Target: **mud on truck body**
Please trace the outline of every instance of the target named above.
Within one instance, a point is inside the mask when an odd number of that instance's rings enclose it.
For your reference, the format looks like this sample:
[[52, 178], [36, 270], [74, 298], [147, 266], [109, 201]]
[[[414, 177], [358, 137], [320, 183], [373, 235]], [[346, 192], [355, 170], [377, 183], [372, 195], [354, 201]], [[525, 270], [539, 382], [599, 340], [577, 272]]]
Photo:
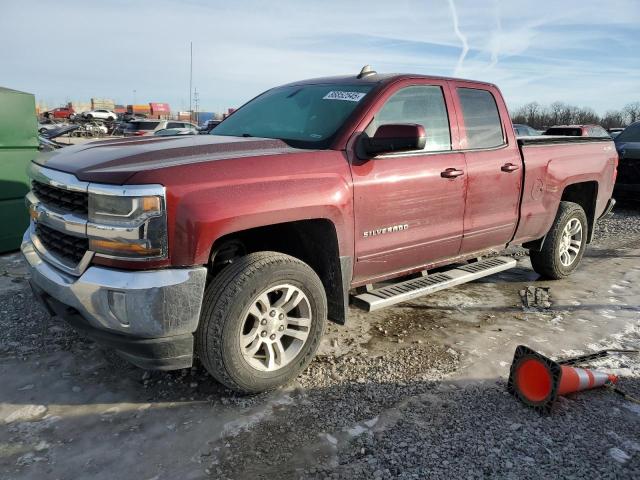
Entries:
[[[547, 278], [563, 278], [577, 267], [598, 218], [611, 209], [617, 157], [612, 141], [603, 139], [542, 137], [516, 139], [504, 100], [494, 84], [417, 75], [382, 75], [365, 70], [359, 75], [308, 80], [271, 89], [244, 105], [208, 135], [99, 141], [42, 155], [31, 164], [32, 191], [26, 197], [32, 219], [21, 248], [30, 267], [33, 290], [50, 311], [140, 367], [169, 370], [191, 366], [196, 355], [215, 378], [232, 389], [247, 393], [268, 390], [291, 380], [312, 360], [327, 321], [345, 324], [349, 301], [370, 311], [514, 266], [513, 258], [490, 256], [512, 244], [529, 248], [534, 269]], [[454, 263], [456, 268], [431, 275], [425, 271]]]

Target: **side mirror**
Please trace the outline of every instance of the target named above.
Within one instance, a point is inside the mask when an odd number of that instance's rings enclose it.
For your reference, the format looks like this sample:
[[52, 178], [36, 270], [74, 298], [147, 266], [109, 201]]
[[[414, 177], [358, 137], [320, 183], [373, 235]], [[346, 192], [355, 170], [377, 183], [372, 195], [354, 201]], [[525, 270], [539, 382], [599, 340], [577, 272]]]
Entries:
[[426, 144], [426, 133], [423, 125], [413, 124], [388, 124], [379, 126], [373, 137], [364, 137], [363, 144], [365, 150], [368, 155], [374, 156], [387, 153], [417, 150], [422, 150]]

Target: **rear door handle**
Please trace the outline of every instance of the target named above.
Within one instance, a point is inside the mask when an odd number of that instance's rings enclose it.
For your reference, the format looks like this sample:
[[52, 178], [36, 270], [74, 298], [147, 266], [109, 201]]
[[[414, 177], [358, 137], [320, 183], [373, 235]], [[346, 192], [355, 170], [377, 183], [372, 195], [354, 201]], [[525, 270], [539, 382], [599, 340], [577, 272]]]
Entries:
[[464, 174], [464, 172], [455, 168], [448, 168], [441, 172], [441, 177], [446, 178], [455, 178]]
[[501, 171], [506, 172], [512, 172], [518, 170], [520, 167], [517, 165], [510, 163], [506, 163], [501, 167]]

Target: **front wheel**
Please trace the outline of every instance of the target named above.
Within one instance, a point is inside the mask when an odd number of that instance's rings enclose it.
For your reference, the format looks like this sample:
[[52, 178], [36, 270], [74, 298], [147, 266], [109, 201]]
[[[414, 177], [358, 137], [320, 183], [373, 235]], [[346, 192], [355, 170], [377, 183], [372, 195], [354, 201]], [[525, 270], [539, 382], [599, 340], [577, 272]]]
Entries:
[[244, 256], [224, 268], [206, 289], [199, 327], [196, 333], [196, 350], [202, 362], [211, 375], [228, 387], [242, 393], [255, 393], [273, 389], [293, 379], [310, 363], [318, 348], [324, 329], [327, 313], [327, 301], [323, 285], [315, 272], [305, 263], [293, 257], [275, 252], [260, 252]]
[[542, 249], [538, 251], [530, 251], [530, 259], [534, 270], [544, 277], [551, 279], [559, 279], [570, 275], [577, 267], [584, 253], [586, 245], [588, 230], [588, 223], [586, 215], [582, 207], [576, 203], [563, 201], [560, 205], [554, 222], [544, 241]]

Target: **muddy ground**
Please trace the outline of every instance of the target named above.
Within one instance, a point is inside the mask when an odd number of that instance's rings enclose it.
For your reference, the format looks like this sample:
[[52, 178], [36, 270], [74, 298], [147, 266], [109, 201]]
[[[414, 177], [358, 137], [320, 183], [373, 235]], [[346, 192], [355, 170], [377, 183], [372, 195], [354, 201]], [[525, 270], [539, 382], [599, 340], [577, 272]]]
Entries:
[[[560, 357], [607, 348], [640, 348], [640, 210], [626, 208], [603, 223], [578, 272], [568, 279], [552, 282], [538, 280], [522, 250], [510, 252], [519, 259], [518, 268], [370, 315], [351, 309], [347, 327], [330, 325], [317, 358], [295, 382], [278, 391], [251, 397], [238, 397], [209, 378], [201, 366], [173, 373], [145, 373], [79, 336], [57, 319], [48, 319], [29, 292], [24, 265], [18, 254], [0, 256], [0, 479], [55, 479], [356, 478], [640, 478], [640, 406], [608, 391], [592, 391], [561, 398], [551, 415], [542, 415], [521, 405], [506, 392], [506, 378], [516, 345], [525, 344], [550, 356]], [[620, 388], [640, 398], [640, 360], [630, 354], [593, 362], [594, 367], [621, 375]], [[550, 306], [523, 308], [520, 292], [528, 286], [550, 287]]]

